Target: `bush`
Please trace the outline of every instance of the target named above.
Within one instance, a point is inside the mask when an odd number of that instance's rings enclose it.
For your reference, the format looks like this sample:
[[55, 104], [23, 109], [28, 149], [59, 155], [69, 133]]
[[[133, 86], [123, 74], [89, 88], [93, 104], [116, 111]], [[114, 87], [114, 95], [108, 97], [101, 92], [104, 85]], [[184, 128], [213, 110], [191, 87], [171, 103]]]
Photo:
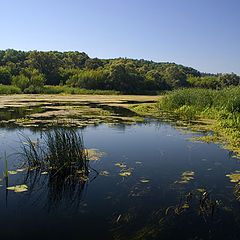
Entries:
[[9, 86], [0, 84], [0, 94], [20, 94], [22, 93], [21, 89], [15, 86], [11, 86], [11, 85]]

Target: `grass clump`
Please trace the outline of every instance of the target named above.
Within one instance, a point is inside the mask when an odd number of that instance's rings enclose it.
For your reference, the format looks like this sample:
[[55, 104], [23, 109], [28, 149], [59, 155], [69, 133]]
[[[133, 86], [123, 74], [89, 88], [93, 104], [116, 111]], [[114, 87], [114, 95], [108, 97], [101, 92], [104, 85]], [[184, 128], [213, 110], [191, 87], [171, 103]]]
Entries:
[[28, 164], [29, 168], [39, 167], [44, 170], [53, 172], [58, 174], [62, 174], [66, 177], [72, 175], [70, 176], [75, 176], [78, 171], [82, 171], [82, 173], [88, 174], [88, 162], [87, 153], [84, 147], [83, 142], [82, 135], [73, 129], [54, 129], [54, 130], [43, 132], [43, 140], [42, 144], [33, 142], [28, 137], [23, 145], [23, 152]]

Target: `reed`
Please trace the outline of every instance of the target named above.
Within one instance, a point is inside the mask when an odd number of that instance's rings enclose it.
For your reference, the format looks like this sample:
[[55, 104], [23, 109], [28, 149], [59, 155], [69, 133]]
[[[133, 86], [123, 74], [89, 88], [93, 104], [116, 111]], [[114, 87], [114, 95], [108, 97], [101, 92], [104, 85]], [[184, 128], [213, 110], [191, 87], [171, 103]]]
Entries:
[[29, 168], [39, 167], [43, 169], [48, 170], [54, 171], [58, 173], [68, 172], [69, 174], [73, 174], [74, 171], [82, 171], [87, 174], [88, 170], [88, 162], [87, 153], [84, 147], [82, 135], [78, 132], [73, 129], [63, 129], [61, 128], [47, 131], [43, 133], [43, 137], [41, 143], [32, 142], [30, 138], [25, 137], [25, 144], [23, 144], [23, 154], [28, 164]]
[[6, 153], [5, 151], [5, 174], [3, 171], [3, 175], [7, 180], [8, 176], [8, 166]]

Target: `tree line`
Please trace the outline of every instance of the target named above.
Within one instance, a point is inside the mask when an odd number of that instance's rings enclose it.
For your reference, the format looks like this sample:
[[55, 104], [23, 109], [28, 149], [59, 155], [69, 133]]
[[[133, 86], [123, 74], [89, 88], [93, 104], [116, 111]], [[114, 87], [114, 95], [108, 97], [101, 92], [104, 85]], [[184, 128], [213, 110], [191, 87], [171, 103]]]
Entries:
[[152, 61], [121, 58], [113, 59], [105, 59], [91, 58], [84, 52], [73, 51], [65, 52], [51, 51], [47, 52], [39, 51], [19, 51], [12, 49], [0, 50], [0, 84], [7, 85], [12, 85], [20, 88], [22, 92], [31, 93], [37, 92], [37, 89], [42, 88], [46, 85], [66, 85], [72, 87], [103, 90], [114, 90], [126, 93], [135, 93], [143, 91], [150, 91], [171, 90], [184, 87], [195, 87], [217, 89], [232, 85], [239, 85], [240, 81], [240, 77], [233, 73], [229, 74], [213, 74], [201, 73], [195, 69], [173, 63], [157, 63]]

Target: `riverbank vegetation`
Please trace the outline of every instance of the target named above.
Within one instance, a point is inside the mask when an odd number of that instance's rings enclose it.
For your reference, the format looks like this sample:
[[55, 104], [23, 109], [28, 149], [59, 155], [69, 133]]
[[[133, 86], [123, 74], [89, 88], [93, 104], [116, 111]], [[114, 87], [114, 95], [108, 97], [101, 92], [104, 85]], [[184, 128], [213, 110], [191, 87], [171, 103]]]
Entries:
[[229, 144], [228, 148], [239, 155], [240, 153], [240, 86], [236, 87], [232, 87], [226, 88], [220, 90], [202, 89], [183, 89], [172, 91], [165, 95], [158, 104], [158, 108], [162, 111], [166, 111], [171, 113], [183, 120], [189, 122], [193, 120], [202, 119], [211, 119], [216, 120], [211, 124], [206, 124], [205, 128], [210, 131], [214, 131], [218, 136], [215, 137], [211, 136], [200, 139], [208, 141], [210, 140], [214, 142], [217, 139], [222, 142], [228, 143]]
[[114, 94], [118, 93], [129, 94], [157, 94], [164, 91], [176, 89], [184, 87], [198, 87], [212, 89], [219, 89], [233, 85], [238, 85], [240, 81], [240, 77], [233, 73], [229, 74], [213, 74], [201, 73], [195, 69], [173, 63], [162, 62], [158, 63], [152, 61], [121, 58], [113, 59], [106, 59], [90, 58], [85, 52], [62, 52], [52, 51], [48, 52], [36, 51], [31, 51], [27, 52], [8, 49], [0, 51], [0, 94], [25, 93], [49, 93], [53, 94], [57, 93], [78, 94]]

